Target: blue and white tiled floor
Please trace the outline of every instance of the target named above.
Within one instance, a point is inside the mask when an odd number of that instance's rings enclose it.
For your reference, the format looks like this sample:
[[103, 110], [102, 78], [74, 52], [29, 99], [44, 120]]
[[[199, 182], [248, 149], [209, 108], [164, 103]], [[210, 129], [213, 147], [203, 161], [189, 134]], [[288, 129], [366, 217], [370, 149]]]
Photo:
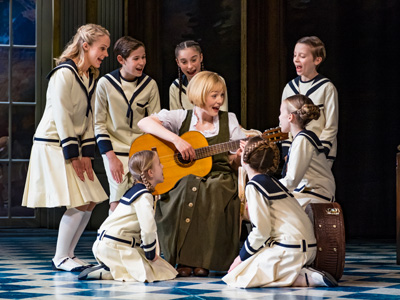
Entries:
[[[30, 230], [10, 230], [2, 229], [0, 233], [0, 299], [139, 299], [262, 299], [310, 299], [314, 300], [327, 299], [400, 299], [400, 266], [396, 265], [396, 253], [395, 242], [362, 242], [350, 241], [347, 245], [345, 272], [337, 288], [279, 288], [237, 289], [227, 286], [220, 280], [223, 274], [213, 273], [207, 278], [178, 278], [171, 281], [152, 283], [131, 283], [112, 281], [79, 281], [76, 273], [61, 272], [53, 271], [50, 264], [56, 241], [57, 232], [53, 230], [40, 229]], [[78, 245], [77, 256], [94, 263], [91, 248], [95, 236], [95, 232], [86, 232]]]

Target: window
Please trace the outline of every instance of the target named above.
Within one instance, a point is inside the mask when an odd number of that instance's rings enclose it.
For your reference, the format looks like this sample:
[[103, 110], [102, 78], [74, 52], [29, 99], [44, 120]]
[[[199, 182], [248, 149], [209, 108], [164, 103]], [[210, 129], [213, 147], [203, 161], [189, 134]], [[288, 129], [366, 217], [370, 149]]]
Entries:
[[22, 198], [29, 161], [30, 152], [32, 145], [32, 140], [35, 128], [36, 90], [37, 82], [36, 78], [37, 54], [37, 37], [36, 33], [37, 7], [36, 0], [8, 0], [0, 2], [1, 21], [0, 32], [0, 218], [27, 217], [34, 217], [36, 211], [21, 206]]

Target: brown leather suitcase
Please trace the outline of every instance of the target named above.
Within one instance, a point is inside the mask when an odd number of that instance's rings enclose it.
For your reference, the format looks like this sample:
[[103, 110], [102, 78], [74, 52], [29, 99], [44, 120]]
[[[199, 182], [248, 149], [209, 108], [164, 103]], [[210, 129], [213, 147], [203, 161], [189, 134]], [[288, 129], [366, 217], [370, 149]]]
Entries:
[[306, 208], [306, 212], [310, 218], [314, 226], [314, 229], [317, 242], [317, 254], [314, 262], [312, 266], [318, 269], [328, 272], [337, 280], [341, 278], [343, 273], [345, 262], [345, 231], [342, 207], [336, 202], [331, 203], [310, 203]]

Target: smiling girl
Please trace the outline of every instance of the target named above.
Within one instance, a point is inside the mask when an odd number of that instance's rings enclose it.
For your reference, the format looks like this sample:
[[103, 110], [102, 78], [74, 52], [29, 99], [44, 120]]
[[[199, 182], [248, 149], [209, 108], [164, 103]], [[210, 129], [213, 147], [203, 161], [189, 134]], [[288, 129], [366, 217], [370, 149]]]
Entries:
[[[326, 52], [324, 44], [318, 37], [311, 36], [299, 39], [296, 44], [293, 55], [293, 60], [298, 76], [287, 84], [284, 89], [282, 96], [282, 101], [293, 95], [300, 94], [307, 96], [312, 100], [315, 105], [319, 106], [321, 114], [320, 119], [311, 121], [307, 126], [307, 129], [312, 131], [318, 136], [322, 143], [331, 168], [336, 157], [337, 145], [338, 119], [339, 110], [338, 105], [338, 95], [335, 87], [329, 79], [318, 73], [318, 69], [320, 65], [326, 58]], [[283, 156], [286, 156], [292, 140], [290, 139], [282, 143], [282, 148]]]
[[93, 171], [91, 160], [94, 156], [95, 146], [92, 111], [94, 103], [93, 94], [101, 63], [108, 55], [107, 50], [110, 44], [109, 32], [103, 27], [93, 24], [88, 24], [80, 27], [75, 35], [56, 62], [57, 66], [50, 72], [45, 111], [35, 133], [23, 199], [22, 206], [33, 207], [55, 207], [66, 206], [67, 208], [60, 222], [55, 256], [52, 260], [53, 268], [58, 270], [71, 271], [81, 271], [90, 264], [81, 260], [74, 255], [75, 248], [89, 220], [96, 203], [106, 200], [107, 196]]
[[[178, 78], [174, 80], [170, 87], [170, 109], [193, 109], [193, 104], [189, 100], [187, 94], [187, 86], [192, 78], [199, 72], [204, 71], [203, 54], [199, 43], [191, 40], [187, 40], [177, 45], [175, 49], [175, 57], [178, 68]], [[220, 110], [227, 111], [228, 109], [228, 98], [225, 92], [225, 101]]]
[[128, 168], [129, 150], [132, 143], [142, 133], [136, 123], [144, 117], [160, 110], [160, 99], [157, 84], [151, 77], [143, 73], [146, 63], [146, 55], [144, 43], [125, 35], [114, 44], [114, 50], [121, 67], [106, 75], [99, 80], [96, 92], [95, 119], [95, 135], [102, 156], [110, 188], [110, 211], [114, 210], [123, 194], [132, 186], [133, 181]]
[[[237, 176], [234, 170], [240, 163], [240, 151], [235, 153], [224, 153], [213, 156], [212, 170], [204, 178], [192, 175], [185, 176], [167, 193], [163, 195], [157, 203], [156, 212], [156, 218], [161, 248], [166, 260], [173, 265], [177, 264], [177, 270], [180, 276], [190, 276], [192, 273], [197, 276], [207, 276], [210, 269], [223, 271], [228, 269], [230, 264], [239, 252], [239, 220], [240, 202], [237, 191]], [[195, 151], [192, 146], [179, 136], [188, 131], [199, 131], [207, 138], [209, 145], [213, 145], [245, 138], [235, 115], [221, 110], [226, 92], [225, 82], [217, 73], [203, 71], [194, 76], [188, 86], [188, 97], [194, 105], [193, 110], [165, 110], [139, 121], [138, 125], [144, 132], [152, 134], [174, 144], [185, 160], [195, 160]]]

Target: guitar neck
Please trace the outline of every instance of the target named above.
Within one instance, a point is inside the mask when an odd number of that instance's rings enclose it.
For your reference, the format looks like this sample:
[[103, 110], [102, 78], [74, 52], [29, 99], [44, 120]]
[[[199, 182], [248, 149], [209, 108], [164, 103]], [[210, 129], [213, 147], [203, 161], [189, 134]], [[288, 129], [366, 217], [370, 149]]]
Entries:
[[[242, 140], [233, 140], [235, 141], [231, 141], [200, 148], [195, 149], [196, 157], [196, 159], [200, 159], [204, 158], [218, 154], [230, 151], [237, 151], [237, 150], [240, 146], [240, 141]], [[245, 140], [247, 139], [242, 139]]]
[[[196, 159], [201, 159], [218, 154], [227, 152], [229, 151], [236, 152], [240, 145], [240, 140], [247, 140], [251, 137], [246, 138], [222, 143], [208, 146], [195, 149]], [[288, 134], [281, 132], [279, 127], [277, 127], [266, 131], [262, 134], [262, 138], [270, 141], [275, 143], [280, 142], [288, 138]]]

